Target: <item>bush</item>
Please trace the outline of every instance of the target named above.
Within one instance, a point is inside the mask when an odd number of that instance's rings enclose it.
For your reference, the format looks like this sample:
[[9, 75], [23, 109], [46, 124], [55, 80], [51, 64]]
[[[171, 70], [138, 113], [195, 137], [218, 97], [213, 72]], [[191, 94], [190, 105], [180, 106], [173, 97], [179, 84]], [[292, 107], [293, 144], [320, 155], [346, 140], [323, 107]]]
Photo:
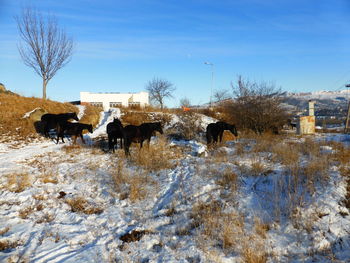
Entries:
[[232, 84], [233, 91], [236, 98], [226, 104], [227, 110], [231, 114], [234, 121], [238, 127], [243, 128], [250, 129], [259, 134], [269, 131], [278, 132], [278, 129], [281, 128], [287, 119], [287, 113], [280, 105], [284, 94], [280, 89], [276, 89], [273, 84], [265, 83], [253, 83], [239, 77], [237, 87]]

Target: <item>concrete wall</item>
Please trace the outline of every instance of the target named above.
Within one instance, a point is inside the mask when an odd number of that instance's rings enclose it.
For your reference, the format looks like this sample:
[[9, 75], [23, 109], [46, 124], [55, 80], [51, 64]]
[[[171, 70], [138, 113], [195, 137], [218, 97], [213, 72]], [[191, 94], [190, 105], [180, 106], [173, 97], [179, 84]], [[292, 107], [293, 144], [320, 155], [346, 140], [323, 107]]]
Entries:
[[86, 103], [92, 104], [101, 103], [104, 110], [108, 111], [111, 107], [110, 103], [115, 103], [115, 106], [111, 106], [114, 107], [121, 106], [125, 107], [134, 106], [139, 104], [140, 108], [149, 105], [149, 96], [147, 92], [131, 93], [96, 93], [84, 92], [80, 92], [80, 100], [82, 104], [88, 104]]
[[297, 134], [301, 135], [304, 134], [314, 134], [315, 132], [315, 116], [300, 116], [298, 121], [297, 124]]

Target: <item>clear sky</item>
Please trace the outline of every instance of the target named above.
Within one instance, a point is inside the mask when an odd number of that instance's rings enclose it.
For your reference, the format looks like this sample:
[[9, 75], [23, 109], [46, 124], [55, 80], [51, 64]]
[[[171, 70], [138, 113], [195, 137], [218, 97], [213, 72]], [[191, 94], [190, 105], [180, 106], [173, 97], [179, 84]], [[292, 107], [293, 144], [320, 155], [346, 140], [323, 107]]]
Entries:
[[146, 83], [154, 77], [163, 78], [173, 83], [176, 88], [173, 99], [165, 100], [169, 107], [178, 106], [180, 98], [188, 97], [193, 105], [209, 102], [211, 90], [211, 66], [203, 64], [207, 61], [214, 64], [214, 90], [226, 89], [230, 90], [230, 81], [236, 81], [238, 74], [253, 81], [269, 81], [286, 91], [294, 92], [324, 90], [337, 90], [350, 79], [350, 0], [202, 0], [53, 0], [0, 0], [0, 81], [9, 89], [22, 95], [42, 97], [41, 79], [33, 70], [22, 63], [17, 48], [19, 37], [14, 16], [19, 15], [22, 7], [29, 5], [35, 7], [41, 12], [55, 14], [60, 24], [75, 41], [75, 50], [71, 62], [64, 68], [60, 70], [48, 84], [47, 93], [50, 99], [61, 101], [79, 100], [79, 91], [102, 92], [137, 92], [145, 90]]

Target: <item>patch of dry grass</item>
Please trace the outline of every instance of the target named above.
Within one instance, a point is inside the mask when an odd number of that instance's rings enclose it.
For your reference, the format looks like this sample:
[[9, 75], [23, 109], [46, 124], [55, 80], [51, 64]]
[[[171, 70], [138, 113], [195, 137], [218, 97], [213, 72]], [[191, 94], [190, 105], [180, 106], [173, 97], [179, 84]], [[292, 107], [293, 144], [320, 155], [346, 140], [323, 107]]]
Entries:
[[90, 203], [89, 201], [84, 198], [79, 196], [70, 199], [66, 199], [65, 202], [71, 207], [71, 211], [74, 212], [88, 214], [100, 214], [103, 212], [103, 208]]
[[31, 213], [32, 214], [35, 210], [35, 207], [33, 206], [29, 206], [24, 208], [20, 210], [19, 211], [19, 217], [23, 219], [27, 219]]
[[235, 252], [241, 255], [243, 262], [267, 262], [268, 258], [264, 241], [266, 234], [269, 229], [267, 225], [256, 221], [254, 229], [249, 235], [245, 229], [244, 216], [236, 212], [232, 211], [230, 212], [224, 211], [222, 204], [217, 201], [214, 201], [210, 203], [198, 203], [193, 206], [191, 216], [193, 221], [192, 225], [198, 229], [197, 234], [198, 234], [197, 241], [200, 247], [205, 251], [208, 251], [208, 247], [220, 247], [227, 253]]
[[[90, 124], [94, 127], [96, 127], [99, 123], [101, 109], [97, 107], [90, 105], [85, 105], [84, 116], [83, 114], [82, 118], [78, 121], [82, 123]], [[84, 132], [87, 132], [85, 129]]]
[[11, 249], [13, 249], [17, 247], [22, 245], [22, 242], [18, 240], [17, 241], [5, 240], [0, 240], [0, 251], [5, 251]]
[[151, 122], [152, 120], [147, 112], [129, 111], [123, 111], [124, 115], [123, 113], [121, 120], [122, 119], [123, 124], [125, 123], [124, 127], [125, 126], [130, 124], [131, 125], [140, 125], [145, 122]]
[[151, 140], [157, 140], [155, 143], [148, 145], [144, 142], [143, 148], [139, 149], [139, 144], [134, 144], [137, 145], [134, 154], [131, 155], [131, 160], [137, 165], [142, 167], [148, 171], [156, 171], [164, 169], [170, 169], [174, 167], [176, 163], [172, 161], [181, 157], [182, 153], [176, 148], [171, 148], [169, 145], [165, 136], [156, 136], [158, 137]]
[[7, 184], [2, 186], [4, 188], [12, 192], [19, 193], [23, 191], [28, 187], [32, 185], [31, 179], [29, 174], [27, 173], [16, 173], [12, 174], [5, 175], [6, 179], [7, 177]]
[[300, 154], [300, 145], [296, 143], [287, 143], [281, 142], [283, 143], [278, 143], [273, 146], [271, 150], [272, 150], [273, 156], [273, 160], [277, 162], [281, 162], [283, 164], [287, 166], [293, 166], [294, 164], [299, 162]]
[[10, 229], [9, 227], [3, 227], [5, 228], [1, 228], [0, 231], [0, 236], [2, 236], [7, 233]]
[[130, 170], [126, 168], [126, 160], [122, 158], [118, 159], [118, 161], [115, 167], [112, 168], [111, 175], [114, 183], [115, 189], [119, 196], [119, 199], [122, 200], [129, 198], [131, 202], [135, 202], [144, 199], [151, 194], [157, 194], [157, 183], [149, 176], [148, 172], [144, 171], [140, 169], [136, 170]]

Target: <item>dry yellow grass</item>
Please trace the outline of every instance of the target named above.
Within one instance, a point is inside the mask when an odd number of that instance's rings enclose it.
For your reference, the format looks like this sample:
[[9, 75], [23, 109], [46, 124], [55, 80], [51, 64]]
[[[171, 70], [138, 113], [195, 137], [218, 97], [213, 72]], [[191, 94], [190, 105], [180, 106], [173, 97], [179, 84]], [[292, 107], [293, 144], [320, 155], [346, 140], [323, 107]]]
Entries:
[[31, 186], [31, 182], [30, 177], [28, 173], [13, 173], [15, 174], [10, 174], [6, 175], [7, 179], [7, 184], [2, 186], [4, 187], [4, 188], [12, 192], [18, 193], [24, 191], [27, 187]]
[[78, 212], [86, 214], [99, 214], [103, 212], [103, 208], [99, 207], [97, 207], [89, 203], [85, 198], [81, 197], [76, 197], [74, 198], [65, 200], [66, 203], [71, 207], [71, 211], [74, 212]]
[[2, 240], [0, 242], [0, 251], [3, 251], [15, 248], [18, 246], [22, 245], [22, 242], [18, 241]]
[[[170, 147], [165, 136], [158, 136], [157, 142], [151, 145], [147, 145], [147, 143], [144, 143], [143, 148], [139, 149], [139, 144], [135, 144], [135, 154], [131, 158], [134, 163], [142, 167], [148, 171], [155, 171], [163, 169], [168, 169], [173, 168], [176, 164], [171, 160], [177, 159], [181, 156], [181, 152], [174, 148], [170, 148]], [[155, 141], [155, 138], [151, 139]]]
[[112, 169], [111, 174], [115, 187], [115, 189], [118, 195], [120, 200], [123, 200], [129, 198], [131, 202], [142, 200], [151, 194], [156, 194], [158, 185], [148, 174], [147, 172], [141, 169], [131, 171], [126, 168], [126, 159], [119, 157], [118, 162]]
[[33, 213], [35, 211], [35, 207], [33, 206], [29, 206], [24, 208], [20, 210], [19, 211], [19, 217], [23, 219], [27, 219], [29, 215]]
[[0, 93], [0, 135], [8, 135], [15, 136], [19, 139], [24, 140], [28, 137], [35, 137], [36, 133], [33, 121], [27, 118], [24, 119], [22, 118], [24, 114], [33, 110], [38, 107], [39, 107], [50, 113], [75, 112], [79, 112], [78, 111], [77, 107], [69, 103], [62, 103], [49, 100], [45, 100], [38, 98], [30, 97], [24, 97], [12, 94]]
[[78, 121], [82, 123], [90, 124], [94, 127], [96, 127], [99, 123], [101, 109], [97, 107], [89, 105], [85, 105], [85, 109], [84, 114], [80, 120]]

